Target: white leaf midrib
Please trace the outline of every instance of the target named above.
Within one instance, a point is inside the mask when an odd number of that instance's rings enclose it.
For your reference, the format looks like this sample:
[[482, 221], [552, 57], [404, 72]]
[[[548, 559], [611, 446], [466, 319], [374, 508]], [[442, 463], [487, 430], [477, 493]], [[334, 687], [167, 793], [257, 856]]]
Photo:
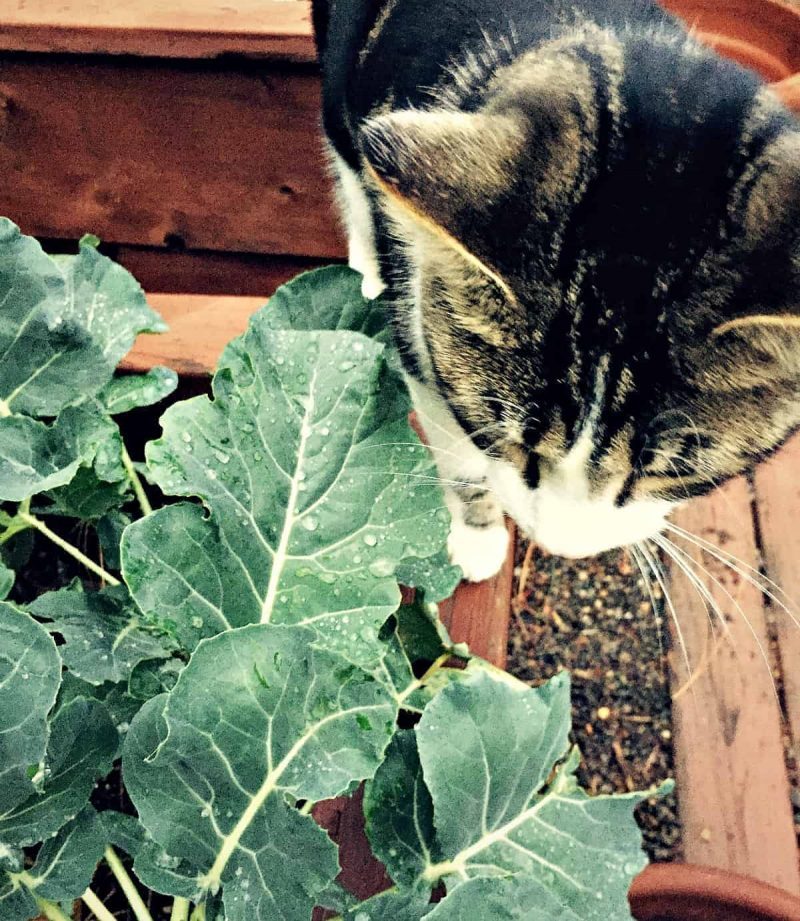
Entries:
[[307, 444], [313, 430], [311, 422], [315, 408], [315, 389], [319, 368], [316, 366], [309, 385], [308, 399], [302, 419], [301, 424], [297, 458], [294, 471], [291, 478], [285, 518], [280, 538], [272, 562], [270, 577], [261, 612], [260, 623], [265, 624], [270, 622], [283, 570], [288, 558], [288, 546], [297, 517], [295, 511], [298, 500]]

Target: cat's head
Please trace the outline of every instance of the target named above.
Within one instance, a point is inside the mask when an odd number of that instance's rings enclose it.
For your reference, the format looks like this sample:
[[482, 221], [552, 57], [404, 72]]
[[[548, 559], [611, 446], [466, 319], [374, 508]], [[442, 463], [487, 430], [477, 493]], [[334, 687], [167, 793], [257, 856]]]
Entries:
[[397, 326], [411, 372], [437, 391], [474, 444], [492, 455], [489, 483], [524, 529], [552, 552], [582, 557], [657, 533], [673, 504], [708, 491], [776, 448], [800, 422], [800, 128], [753, 76], [691, 43], [668, 34], [620, 36], [591, 30], [526, 53], [482, 83], [476, 76], [456, 107], [451, 86], [430, 109], [376, 115], [361, 133], [367, 171], [404, 255], [395, 284]]

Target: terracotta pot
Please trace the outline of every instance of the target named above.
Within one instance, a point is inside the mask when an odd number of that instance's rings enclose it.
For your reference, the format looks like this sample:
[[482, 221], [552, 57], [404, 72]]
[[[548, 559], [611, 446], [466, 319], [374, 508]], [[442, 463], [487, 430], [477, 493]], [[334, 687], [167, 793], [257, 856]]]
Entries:
[[632, 912], [637, 921], [800, 921], [800, 898], [775, 887], [751, 878], [720, 870], [684, 864], [651, 864], [634, 882], [629, 895]]
[[721, 53], [756, 71], [772, 84], [773, 88], [787, 106], [800, 113], [800, 7], [793, 7], [776, 0], [659, 0], [665, 8], [686, 22], [700, 41], [715, 48]]

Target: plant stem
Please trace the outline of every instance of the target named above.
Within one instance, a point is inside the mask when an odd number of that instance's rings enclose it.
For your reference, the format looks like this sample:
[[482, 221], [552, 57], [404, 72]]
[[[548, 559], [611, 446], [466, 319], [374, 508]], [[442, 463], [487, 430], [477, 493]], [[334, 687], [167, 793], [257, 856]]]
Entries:
[[133, 881], [113, 848], [109, 846], [105, 848], [104, 857], [128, 901], [137, 921], [153, 921], [152, 917], [141, 897]]
[[105, 906], [91, 888], [87, 888], [81, 897], [82, 900], [93, 913], [99, 921], [116, 921], [115, 916]]
[[414, 681], [402, 692], [397, 697], [398, 703], [402, 705], [403, 702], [417, 690], [425, 685], [436, 673], [442, 669], [450, 658], [452, 658], [452, 654], [448, 652], [439, 656], [422, 676], [422, 677]]
[[39, 911], [50, 921], [72, 921], [61, 910], [55, 903], [36, 896], [34, 896]]
[[7, 402], [1, 399], [0, 400], [0, 417], [9, 417], [13, 414]]
[[205, 903], [201, 903], [196, 905], [192, 912], [190, 917], [190, 921], [205, 921], [206, 917], [206, 910]]
[[170, 921], [188, 921], [189, 915], [189, 901], [185, 898], [175, 897], [173, 903], [172, 909], [170, 917]]
[[306, 816], [310, 814], [313, 809], [315, 802], [311, 800], [308, 800], [299, 811], [300, 811], [300, 814]]
[[20, 510], [17, 516], [23, 521], [40, 532], [67, 553], [85, 566], [91, 571], [112, 586], [116, 586], [121, 584], [119, 580], [97, 564], [73, 545], [66, 541], [53, 531], [42, 521], [30, 513]]
[[121, 457], [128, 476], [143, 514], [145, 516], [151, 514], [153, 510], [145, 491], [141, 480], [128, 453], [126, 448], [123, 443]]

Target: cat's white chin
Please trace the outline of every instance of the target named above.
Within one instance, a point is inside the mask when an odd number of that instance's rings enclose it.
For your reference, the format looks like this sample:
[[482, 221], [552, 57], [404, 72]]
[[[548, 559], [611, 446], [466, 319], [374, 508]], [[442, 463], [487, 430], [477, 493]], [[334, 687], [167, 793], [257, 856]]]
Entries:
[[520, 529], [543, 549], [555, 555], [576, 559], [595, 556], [606, 551], [638, 543], [659, 534], [667, 524], [666, 517], [678, 503], [654, 499], [632, 500], [622, 506], [615, 505], [614, 498], [618, 490], [618, 484], [612, 486], [604, 496], [590, 496], [586, 484], [577, 477], [544, 484], [535, 490], [530, 489], [511, 465], [500, 462], [492, 465], [489, 478], [492, 488], [505, 507], [512, 510]]

